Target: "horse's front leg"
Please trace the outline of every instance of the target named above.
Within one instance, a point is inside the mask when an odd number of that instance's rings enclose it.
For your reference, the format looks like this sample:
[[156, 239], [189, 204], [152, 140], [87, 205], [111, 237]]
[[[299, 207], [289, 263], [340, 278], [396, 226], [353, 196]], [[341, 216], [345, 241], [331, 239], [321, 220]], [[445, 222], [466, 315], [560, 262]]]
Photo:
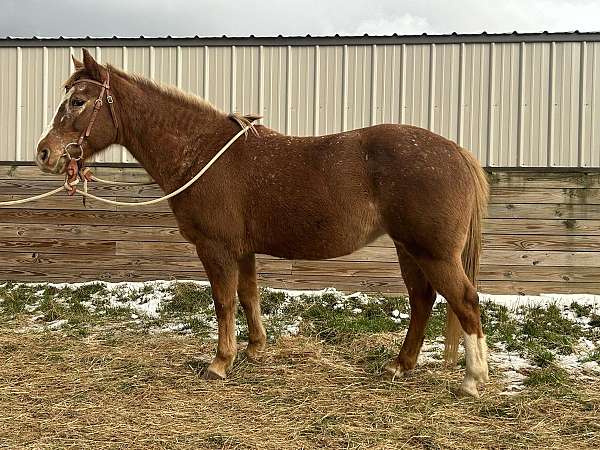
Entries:
[[205, 377], [209, 379], [225, 379], [227, 372], [233, 365], [237, 351], [235, 324], [235, 316], [236, 310], [235, 297], [238, 280], [238, 268], [236, 259], [228, 252], [217, 246], [209, 246], [204, 243], [197, 245], [197, 251], [206, 271], [211, 285], [213, 298], [218, 325], [218, 339], [217, 354], [205, 373]]

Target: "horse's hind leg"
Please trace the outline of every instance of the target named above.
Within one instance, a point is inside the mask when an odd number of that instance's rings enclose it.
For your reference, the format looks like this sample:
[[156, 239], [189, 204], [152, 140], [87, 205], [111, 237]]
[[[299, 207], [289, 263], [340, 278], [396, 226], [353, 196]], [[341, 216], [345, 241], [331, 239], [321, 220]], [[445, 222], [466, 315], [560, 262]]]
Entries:
[[464, 334], [464, 342], [466, 362], [466, 373], [461, 387], [463, 391], [474, 396], [478, 396], [477, 387], [478, 382], [488, 382], [487, 347], [481, 326], [478, 294], [475, 288], [464, 272], [460, 255], [449, 261], [426, 258], [417, 258], [418, 263], [436, 291], [440, 292], [445, 298], [459, 320]]
[[403, 278], [409, 294], [410, 310], [410, 321], [408, 330], [400, 352], [397, 358], [391, 361], [384, 367], [385, 375], [392, 378], [399, 376], [414, 368], [423, 343], [425, 330], [435, 300], [436, 294], [426, 277], [413, 258], [400, 245], [396, 244], [396, 248]]
[[254, 253], [242, 258], [238, 263], [239, 272], [238, 289], [238, 297], [243, 308], [247, 319], [249, 336], [249, 342], [246, 351], [247, 356], [251, 359], [256, 359], [265, 347], [266, 339], [266, 335], [262, 321], [256, 276], [255, 259]]

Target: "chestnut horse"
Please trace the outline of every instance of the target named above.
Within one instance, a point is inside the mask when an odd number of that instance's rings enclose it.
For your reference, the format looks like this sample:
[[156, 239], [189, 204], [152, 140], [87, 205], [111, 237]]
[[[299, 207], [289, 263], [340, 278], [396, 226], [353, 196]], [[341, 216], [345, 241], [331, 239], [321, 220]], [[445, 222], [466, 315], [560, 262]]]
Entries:
[[[480, 321], [479, 301], [475, 285], [479, 262], [482, 215], [487, 204], [488, 187], [485, 174], [472, 154], [446, 139], [425, 129], [404, 125], [386, 124], [330, 135], [314, 137], [286, 136], [259, 124], [238, 141], [190, 188], [169, 200], [182, 235], [195, 246], [211, 284], [218, 324], [218, 352], [204, 374], [209, 378], [224, 378], [233, 364], [237, 350], [235, 327], [236, 291], [248, 321], [249, 341], [246, 352], [250, 358], [257, 358], [265, 347], [266, 335], [261, 319], [254, 254], [267, 254], [282, 258], [319, 260], [338, 257], [356, 251], [386, 233], [394, 241], [411, 308], [410, 325], [399, 355], [385, 366], [385, 372], [393, 378], [413, 369], [423, 342], [424, 330], [438, 291], [448, 301], [447, 359], [454, 360], [461, 331], [464, 337], [466, 372], [461, 389], [472, 395], [478, 395], [477, 384], [488, 380], [487, 349]], [[116, 143], [126, 147], [167, 194], [190, 180], [239, 129], [242, 118], [225, 114], [202, 99], [98, 63], [84, 49], [83, 62], [75, 61], [76, 72], [65, 83], [66, 93], [51, 124], [38, 143], [37, 164], [46, 172], [63, 173], [68, 162], [66, 148], [78, 144], [86, 159]], [[69, 148], [70, 155], [80, 150]]]

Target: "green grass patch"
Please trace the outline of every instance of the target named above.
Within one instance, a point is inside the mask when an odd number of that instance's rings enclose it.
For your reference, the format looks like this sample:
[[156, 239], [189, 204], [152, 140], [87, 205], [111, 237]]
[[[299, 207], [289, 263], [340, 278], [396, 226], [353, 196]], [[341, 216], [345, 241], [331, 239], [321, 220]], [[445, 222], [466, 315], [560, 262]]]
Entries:
[[174, 284], [171, 290], [171, 298], [165, 299], [162, 304], [160, 311], [161, 316], [165, 315], [168, 317], [178, 316], [179, 317], [188, 317], [196, 314], [203, 313], [212, 308], [213, 301], [210, 287], [199, 286], [193, 283], [178, 282]]
[[562, 354], [570, 354], [579, 337], [583, 335], [580, 325], [564, 317], [556, 305], [550, 305], [546, 308], [540, 307], [531, 307], [526, 310], [524, 320], [522, 327], [522, 332], [527, 341], [536, 343], [548, 349], [552, 349]]
[[530, 372], [524, 383], [530, 390], [531, 395], [542, 397], [551, 397], [563, 399], [570, 399], [580, 401], [580, 394], [578, 389], [566, 370], [555, 365], [536, 369]]
[[20, 284], [17, 284], [9, 282], [0, 286], [0, 316], [5, 317], [12, 318], [27, 311], [29, 307], [36, 305], [40, 298], [37, 293], [41, 288], [38, 286], [32, 286]]
[[397, 309], [398, 303], [394, 298], [388, 303], [387, 299], [367, 303], [353, 304], [342, 304], [338, 296], [326, 294], [320, 300], [315, 302], [305, 310], [301, 312], [300, 317], [309, 324], [307, 328], [311, 334], [315, 334], [320, 338], [332, 343], [339, 342], [349, 337], [367, 333], [394, 332], [403, 328], [392, 319], [391, 310]]
[[[571, 354], [579, 338], [586, 334], [580, 325], [563, 316], [559, 308], [555, 304], [547, 307], [537, 306], [522, 308], [515, 314], [510, 312], [506, 307], [489, 302], [482, 305], [481, 310], [483, 326], [491, 345], [502, 343], [508, 351], [515, 351], [530, 359], [542, 369], [551, 366], [555, 360], [555, 352], [561, 354]], [[582, 306], [576, 313], [584, 315], [592, 311]]]
[[428, 339], [434, 339], [441, 336], [445, 336], [446, 324], [447, 303], [440, 303], [433, 309], [428, 323], [426, 328], [425, 337]]

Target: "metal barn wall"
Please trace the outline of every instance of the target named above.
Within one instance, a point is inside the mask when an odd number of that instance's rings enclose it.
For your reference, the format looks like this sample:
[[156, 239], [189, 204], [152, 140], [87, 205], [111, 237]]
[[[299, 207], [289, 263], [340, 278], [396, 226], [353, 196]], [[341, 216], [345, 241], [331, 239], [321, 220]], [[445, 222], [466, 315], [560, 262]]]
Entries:
[[[0, 40], [0, 161], [31, 161], [38, 137], [52, 116], [62, 95], [61, 85], [72, 70], [71, 53], [80, 58], [82, 44], [97, 44], [87, 47], [99, 60], [203, 96], [222, 110], [262, 114], [263, 123], [285, 133], [304, 135], [331, 133], [386, 122], [408, 123], [431, 129], [472, 150], [484, 165], [490, 167], [600, 167], [600, 35], [541, 35], [519, 40], [519, 36], [494, 40], [493, 36], [470, 39], [447, 37], [437, 42], [434, 37], [405, 39], [401, 37], [379, 40], [372, 38], [320, 39], [229, 39], [73, 40]], [[98, 161], [131, 162], [132, 158], [124, 149], [114, 146]]]

